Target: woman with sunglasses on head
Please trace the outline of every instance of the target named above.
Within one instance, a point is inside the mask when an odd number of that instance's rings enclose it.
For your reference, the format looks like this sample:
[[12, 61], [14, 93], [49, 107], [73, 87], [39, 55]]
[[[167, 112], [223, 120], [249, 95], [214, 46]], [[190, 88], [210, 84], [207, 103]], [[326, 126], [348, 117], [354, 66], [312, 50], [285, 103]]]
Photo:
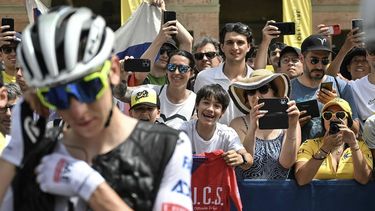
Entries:
[[[244, 179], [286, 179], [290, 169], [295, 162], [298, 148], [301, 142], [299, 120], [299, 111], [294, 101], [288, 101], [288, 96], [290, 87], [288, 78], [285, 74], [275, 73], [264, 69], [254, 70], [249, 79], [244, 79], [234, 83], [229, 88], [229, 92], [234, 102], [242, 111], [248, 115], [235, 118], [230, 124], [237, 132], [245, 148], [253, 157], [254, 161], [252, 166], [247, 170], [238, 169], [237, 174]], [[286, 100], [287, 104], [286, 114], [288, 117], [289, 128], [285, 129], [259, 129], [259, 119], [267, 114], [267, 110], [261, 109], [266, 103], [258, 103], [258, 100], [265, 98], [277, 98]], [[274, 122], [276, 125], [278, 122]]]
[[111, 88], [121, 83], [119, 59], [112, 54], [115, 37], [113, 31], [107, 27], [103, 18], [94, 14], [87, 8], [74, 8], [65, 6], [52, 9], [47, 13], [40, 16], [36, 22], [27, 26], [23, 33], [23, 41], [17, 49], [19, 60], [23, 68], [25, 78], [29, 86], [37, 89], [29, 104], [55, 110], [65, 121], [65, 126], [49, 129], [44, 133], [45, 125], [32, 122], [33, 111], [27, 103], [17, 104], [13, 111], [12, 128], [12, 139], [1, 155], [0, 162], [0, 210], [53, 210], [57, 211], [68, 210], [82, 211], [87, 210], [192, 210], [192, 201], [190, 195], [190, 188], [192, 157], [191, 144], [185, 134], [160, 124], [153, 124], [137, 120], [123, 114], [115, 104]]
[[368, 183], [371, 177], [371, 173], [373, 168], [372, 155], [369, 149], [363, 140], [357, 139], [355, 133], [349, 128], [353, 123], [352, 116], [352, 112], [348, 102], [340, 98], [336, 98], [326, 103], [322, 110], [322, 122], [325, 132], [323, 137], [308, 140], [302, 144], [298, 152], [298, 156], [296, 164], [295, 175], [298, 185], [304, 185], [309, 183], [314, 179], [353, 179], [362, 184]]

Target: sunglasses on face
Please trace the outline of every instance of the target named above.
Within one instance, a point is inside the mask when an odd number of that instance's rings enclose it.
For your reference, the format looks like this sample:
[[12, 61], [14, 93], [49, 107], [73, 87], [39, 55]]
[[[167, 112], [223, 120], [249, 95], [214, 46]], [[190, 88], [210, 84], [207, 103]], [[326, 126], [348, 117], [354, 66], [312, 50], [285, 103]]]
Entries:
[[3, 108], [0, 108], [0, 113], [5, 114], [8, 110], [9, 109], [12, 113], [12, 110], [15, 105], [15, 104], [11, 105], [7, 105]]
[[190, 70], [190, 66], [186, 65], [179, 65], [173, 64], [169, 64], [167, 65], [167, 69], [169, 72], [173, 72], [172, 73], [176, 71], [177, 68], [179, 72], [179, 73], [183, 74], [189, 71]]
[[205, 55], [207, 59], [214, 59], [212, 58], [216, 57], [217, 53], [215, 52], [207, 52], [203, 53], [195, 53], [194, 56], [196, 60], [202, 60], [204, 57]]
[[16, 52], [16, 47], [3, 47], [2, 49], [3, 53], [8, 54], [12, 53], [12, 50], [15, 54]]
[[162, 55], [165, 53], [167, 53], [168, 56], [174, 49], [167, 47], [161, 47], [159, 52], [161, 56]]
[[322, 115], [325, 120], [330, 121], [333, 117], [334, 115], [337, 119], [344, 120], [346, 117], [347, 119], [347, 113], [343, 111], [334, 112], [328, 111], [324, 111]]
[[293, 58], [285, 57], [281, 59], [281, 63], [284, 64], [289, 64], [291, 62], [294, 64], [298, 63], [300, 60], [297, 58]]
[[310, 59], [310, 63], [314, 65], [318, 64], [320, 62], [324, 65], [328, 65], [329, 63], [329, 59], [327, 58], [320, 59], [315, 57], [311, 57]]
[[269, 89], [271, 88], [269, 84], [266, 84], [262, 86], [257, 89], [251, 90], [246, 90], [246, 95], [248, 95], [252, 96], [256, 94], [256, 91], [260, 91], [258, 92], [263, 95], [268, 93]]
[[105, 90], [109, 87], [108, 76], [109, 70], [110, 72], [111, 62], [107, 60], [102, 66], [98, 67], [98, 71], [92, 73], [76, 81], [71, 83], [58, 86], [51, 88], [41, 88], [37, 89], [37, 94], [42, 104], [52, 110], [61, 109], [68, 109], [70, 106], [70, 98], [73, 97], [82, 103], [92, 103], [99, 99], [103, 95]]

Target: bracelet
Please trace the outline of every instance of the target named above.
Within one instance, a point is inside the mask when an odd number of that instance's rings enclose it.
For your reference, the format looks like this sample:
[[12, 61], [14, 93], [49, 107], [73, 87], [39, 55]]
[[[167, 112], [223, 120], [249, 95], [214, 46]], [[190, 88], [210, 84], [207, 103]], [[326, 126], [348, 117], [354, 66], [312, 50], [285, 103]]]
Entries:
[[311, 156], [313, 157], [312, 158], [316, 160], [323, 160], [327, 158], [323, 156], [322, 156], [318, 158], [314, 156], [316, 155], [315, 154]]
[[327, 152], [321, 148], [320, 149], [321, 151], [328, 155], [330, 152]]
[[314, 156], [317, 154], [313, 154], [312, 157], [313, 159], [318, 160], [323, 160], [327, 158], [327, 155], [325, 156], [318, 152], [320, 154], [318, 155], [319, 157]]

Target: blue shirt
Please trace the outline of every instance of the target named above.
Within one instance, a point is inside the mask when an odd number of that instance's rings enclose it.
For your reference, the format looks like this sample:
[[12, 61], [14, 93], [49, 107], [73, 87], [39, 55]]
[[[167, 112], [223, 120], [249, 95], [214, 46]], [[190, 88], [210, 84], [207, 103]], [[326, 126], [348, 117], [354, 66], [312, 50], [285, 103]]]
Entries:
[[[339, 86], [339, 90], [337, 93], [338, 97], [342, 98], [348, 102], [351, 106], [352, 112], [352, 116], [353, 120], [358, 118], [357, 108], [353, 97], [352, 87], [345, 81], [337, 77], [337, 84], [334, 77], [327, 75], [326, 80], [321, 82], [333, 82], [333, 89], [338, 90]], [[316, 96], [321, 86], [315, 88], [307, 87], [299, 82], [297, 78], [291, 80], [291, 90], [290, 99], [295, 100], [297, 103], [315, 99], [317, 99]], [[322, 126], [322, 122], [320, 117], [316, 117], [311, 119], [311, 121], [305, 124], [302, 128], [302, 142], [307, 139], [311, 139], [323, 136], [324, 135], [324, 131]], [[319, 111], [321, 111], [324, 105], [318, 101]]]

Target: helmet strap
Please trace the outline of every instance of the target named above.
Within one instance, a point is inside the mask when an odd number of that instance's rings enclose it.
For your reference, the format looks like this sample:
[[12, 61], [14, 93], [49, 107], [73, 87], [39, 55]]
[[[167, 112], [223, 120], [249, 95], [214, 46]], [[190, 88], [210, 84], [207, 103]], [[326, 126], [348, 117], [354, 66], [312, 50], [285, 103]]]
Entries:
[[112, 117], [114, 104], [113, 99], [112, 101], [112, 105], [110, 110], [109, 113], [107, 120], [105, 123], [104, 128], [107, 128], [109, 125]]

